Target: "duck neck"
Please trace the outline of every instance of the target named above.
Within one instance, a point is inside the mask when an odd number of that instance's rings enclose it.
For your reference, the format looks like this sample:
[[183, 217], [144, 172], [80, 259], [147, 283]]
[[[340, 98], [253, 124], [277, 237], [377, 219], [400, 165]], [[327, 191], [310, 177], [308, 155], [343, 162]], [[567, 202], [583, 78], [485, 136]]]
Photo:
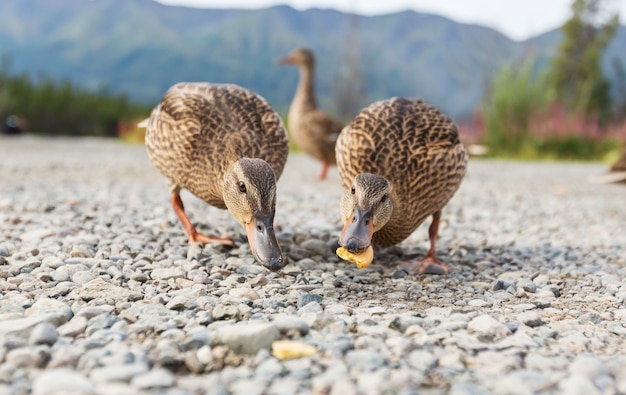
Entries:
[[289, 112], [290, 118], [316, 109], [317, 107], [314, 84], [314, 65], [303, 65], [305, 66], [300, 66], [299, 71], [300, 74], [299, 81], [291, 107]]

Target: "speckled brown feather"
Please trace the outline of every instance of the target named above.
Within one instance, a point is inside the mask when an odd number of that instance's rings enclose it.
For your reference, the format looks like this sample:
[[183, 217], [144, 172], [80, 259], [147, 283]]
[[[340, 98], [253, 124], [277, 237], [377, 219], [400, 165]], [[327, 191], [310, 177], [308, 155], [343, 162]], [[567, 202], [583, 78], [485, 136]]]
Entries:
[[186, 189], [209, 204], [225, 209], [222, 190], [225, 174], [231, 164], [244, 157], [264, 159], [270, 166], [278, 179], [282, 173], [288, 154], [288, 142], [285, 129], [280, 118], [263, 98], [238, 86], [229, 84], [191, 83], [179, 83], [169, 89], [158, 106], [153, 110], [146, 130], [146, 145], [149, 156], [156, 167], [170, 182], [172, 189]]
[[340, 134], [336, 148], [337, 163], [344, 190], [349, 190], [356, 175], [360, 173], [372, 173], [383, 177], [390, 182], [393, 211], [391, 218], [384, 227], [373, 235], [372, 240], [374, 244], [385, 246], [397, 244], [406, 238], [428, 217], [445, 206], [459, 187], [466, 170], [468, 156], [459, 139], [457, 128], [451, 120], [439, 110], [423, 102], [401, 98], [393, 98], [374, 103], [362, 110], [357, 116]]
[[336, 140], [344, 125], [320, 110], [316, 109], [302, 115], [297, 127], [292, 128], [292, 135], [295, 142], [304, 152], [318, 160], [324, 162], [334, 165], [336, 164], [335, 151]]

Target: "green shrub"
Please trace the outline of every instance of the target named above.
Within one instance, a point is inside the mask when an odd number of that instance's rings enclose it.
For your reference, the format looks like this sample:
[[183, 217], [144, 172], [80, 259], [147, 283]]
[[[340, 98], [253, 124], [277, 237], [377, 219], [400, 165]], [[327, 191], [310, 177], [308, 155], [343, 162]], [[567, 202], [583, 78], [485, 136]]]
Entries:
[[17, 115], [27, 120], [29, 125], [28, 132], [40, 134], [56, 135], [93, 136], [117, 136], [118, 130], [118, 123], [122, 120], [144, 117], [149, 114], [150, 108], [144, 105], [132, 103], [124, 96], [111, 94], [107, 89], [103, 88], [95, 92], [74, 85], [67, 81], [57, 82], [48, 77], [42, 76], [34, 80], [24, 74], [20, 75], [11, 75], [8, 70], [6, 59], [0, 69], [0, 120], [4, 121], [9, 115]]

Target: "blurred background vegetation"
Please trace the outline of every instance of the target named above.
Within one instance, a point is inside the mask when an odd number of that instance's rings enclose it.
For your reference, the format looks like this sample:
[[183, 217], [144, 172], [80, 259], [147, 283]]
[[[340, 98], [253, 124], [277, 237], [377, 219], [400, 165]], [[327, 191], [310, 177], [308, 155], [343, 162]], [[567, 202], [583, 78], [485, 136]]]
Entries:
[[113, 94], [104, 86], [97, 90], [89, 90], [67, 80], [56, 81], [42, 74], [37, 78], [32, 78], [25, 73], [14, 75], [10, 73], [10, 60], [6, 56], [0, 67], [0, 117], [7, 120], [12, 114], [22, 128], [34, 133], [50, 135], [117, 137], [119, 133], [130, 120], [147, 116], [150, 110], [149, 105], [131, 102], [124, 94]]
[[543, 69], [538, 68], [533, 53], [526, 56], [521, 64], [505, 66], [496, 73], [478, 116], [484, 117], [485, 131], [481, 141], [489, 147], [491, 155], [532, 159], [541, 158], [568, 159], [595, 159], [602, 158], [613, 161], [619, 155], [620, 147], [626, 143], [626, 84], [623, 61], [617, 57], [612, 59], [615, 73], [614, 86], [602, 69], [602, 61], [607, 47], [618, 31], [619, 20], [617, 15], [607, 15], [601, 0], [575, 0], [572, 4], [572, 16], [561, 29], [562, 39], [547, 67]]
[[608, 9], [609, 0], [572, 0], [570, 19], [560, 28], [518, 43], [489, 28], [459, 23], [439, 16], [408, 11], [394, 14], [367, 17], [320, 9], [300, 11], [283, 5], [259, 10], [203, 10], [166, 6], [150, 0], [102, 0], [94, 2], [79, 0], [3, 0], [0, 4], [0, 47], [4, 57], [0, 66], [0, 120], [9, 119], [30, 133], [50, 135], [107, 136], [142, 141], [143, 131], [135, 127], [173, 83], [189, 80], [238, 83], [265, 96], [277, 111], [285, 116], [297, 82], [297, 70], [277, 66], [275, 61], [299, 45], [313, 49], [317, 55], [316, 84], [321, 106], [348, 122], [360, 108], [376, 100], [394, 96], [420, 97], [446, 111], [457, 123], [466, 144], [483, 144], [490, 156], [532, 159], [604, 159], [616, 155], [626, 143], [626, 29]]

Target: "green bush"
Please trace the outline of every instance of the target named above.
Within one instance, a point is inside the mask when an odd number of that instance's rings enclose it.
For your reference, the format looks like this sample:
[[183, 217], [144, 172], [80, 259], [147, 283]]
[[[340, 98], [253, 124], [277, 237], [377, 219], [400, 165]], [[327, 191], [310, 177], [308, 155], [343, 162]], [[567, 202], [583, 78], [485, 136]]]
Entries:
[[542, 108], [545, 102], [545, 96], [540, 86], [534, 79], [532, 74], [533, 62], [530, 58], [517, 69], [511, 66], [505, 66], [497, 73], [492, 82], [487, 101], [483, 108], [486, 120], [486, 131], [483, 142], [489, 147], [490, 154], [498, 156], [518, 156], [529, 150], [532, 143], [531, 139], [530, 122], [532, 114]]
[[118, 121], [128, 119], [146, 117], [150, 111], [149, 107], [130, 102], [125, 96], [112, 94], [103, 88], [95, 92], [74, 85], [67, 81], [57, 82], [43, 75], [34, 80], [24, 74], [20, 75], [11, 75], [8, 70], [6, 59], [0, 69], [0, 119], [2, 123], [10, 115], [17, 115], [27, 120], [29, 125], [28, 132], [39, 134], [55, 135], [92, 136], [117, 136]]
[[551, 97], [551, 90], [546, 89], [546, 75], [534, 76], [534, 65], [531, 58], [516, 68], [506, 65], [494, 78], [482, 110], [485, 119], [486, 129], [481, 142], [488, 147], [490, 156], [526, 159], [600, 160], [618, 148], [626, 137], [613, 134], [595, 118], [586, 114], [569, 112]]

